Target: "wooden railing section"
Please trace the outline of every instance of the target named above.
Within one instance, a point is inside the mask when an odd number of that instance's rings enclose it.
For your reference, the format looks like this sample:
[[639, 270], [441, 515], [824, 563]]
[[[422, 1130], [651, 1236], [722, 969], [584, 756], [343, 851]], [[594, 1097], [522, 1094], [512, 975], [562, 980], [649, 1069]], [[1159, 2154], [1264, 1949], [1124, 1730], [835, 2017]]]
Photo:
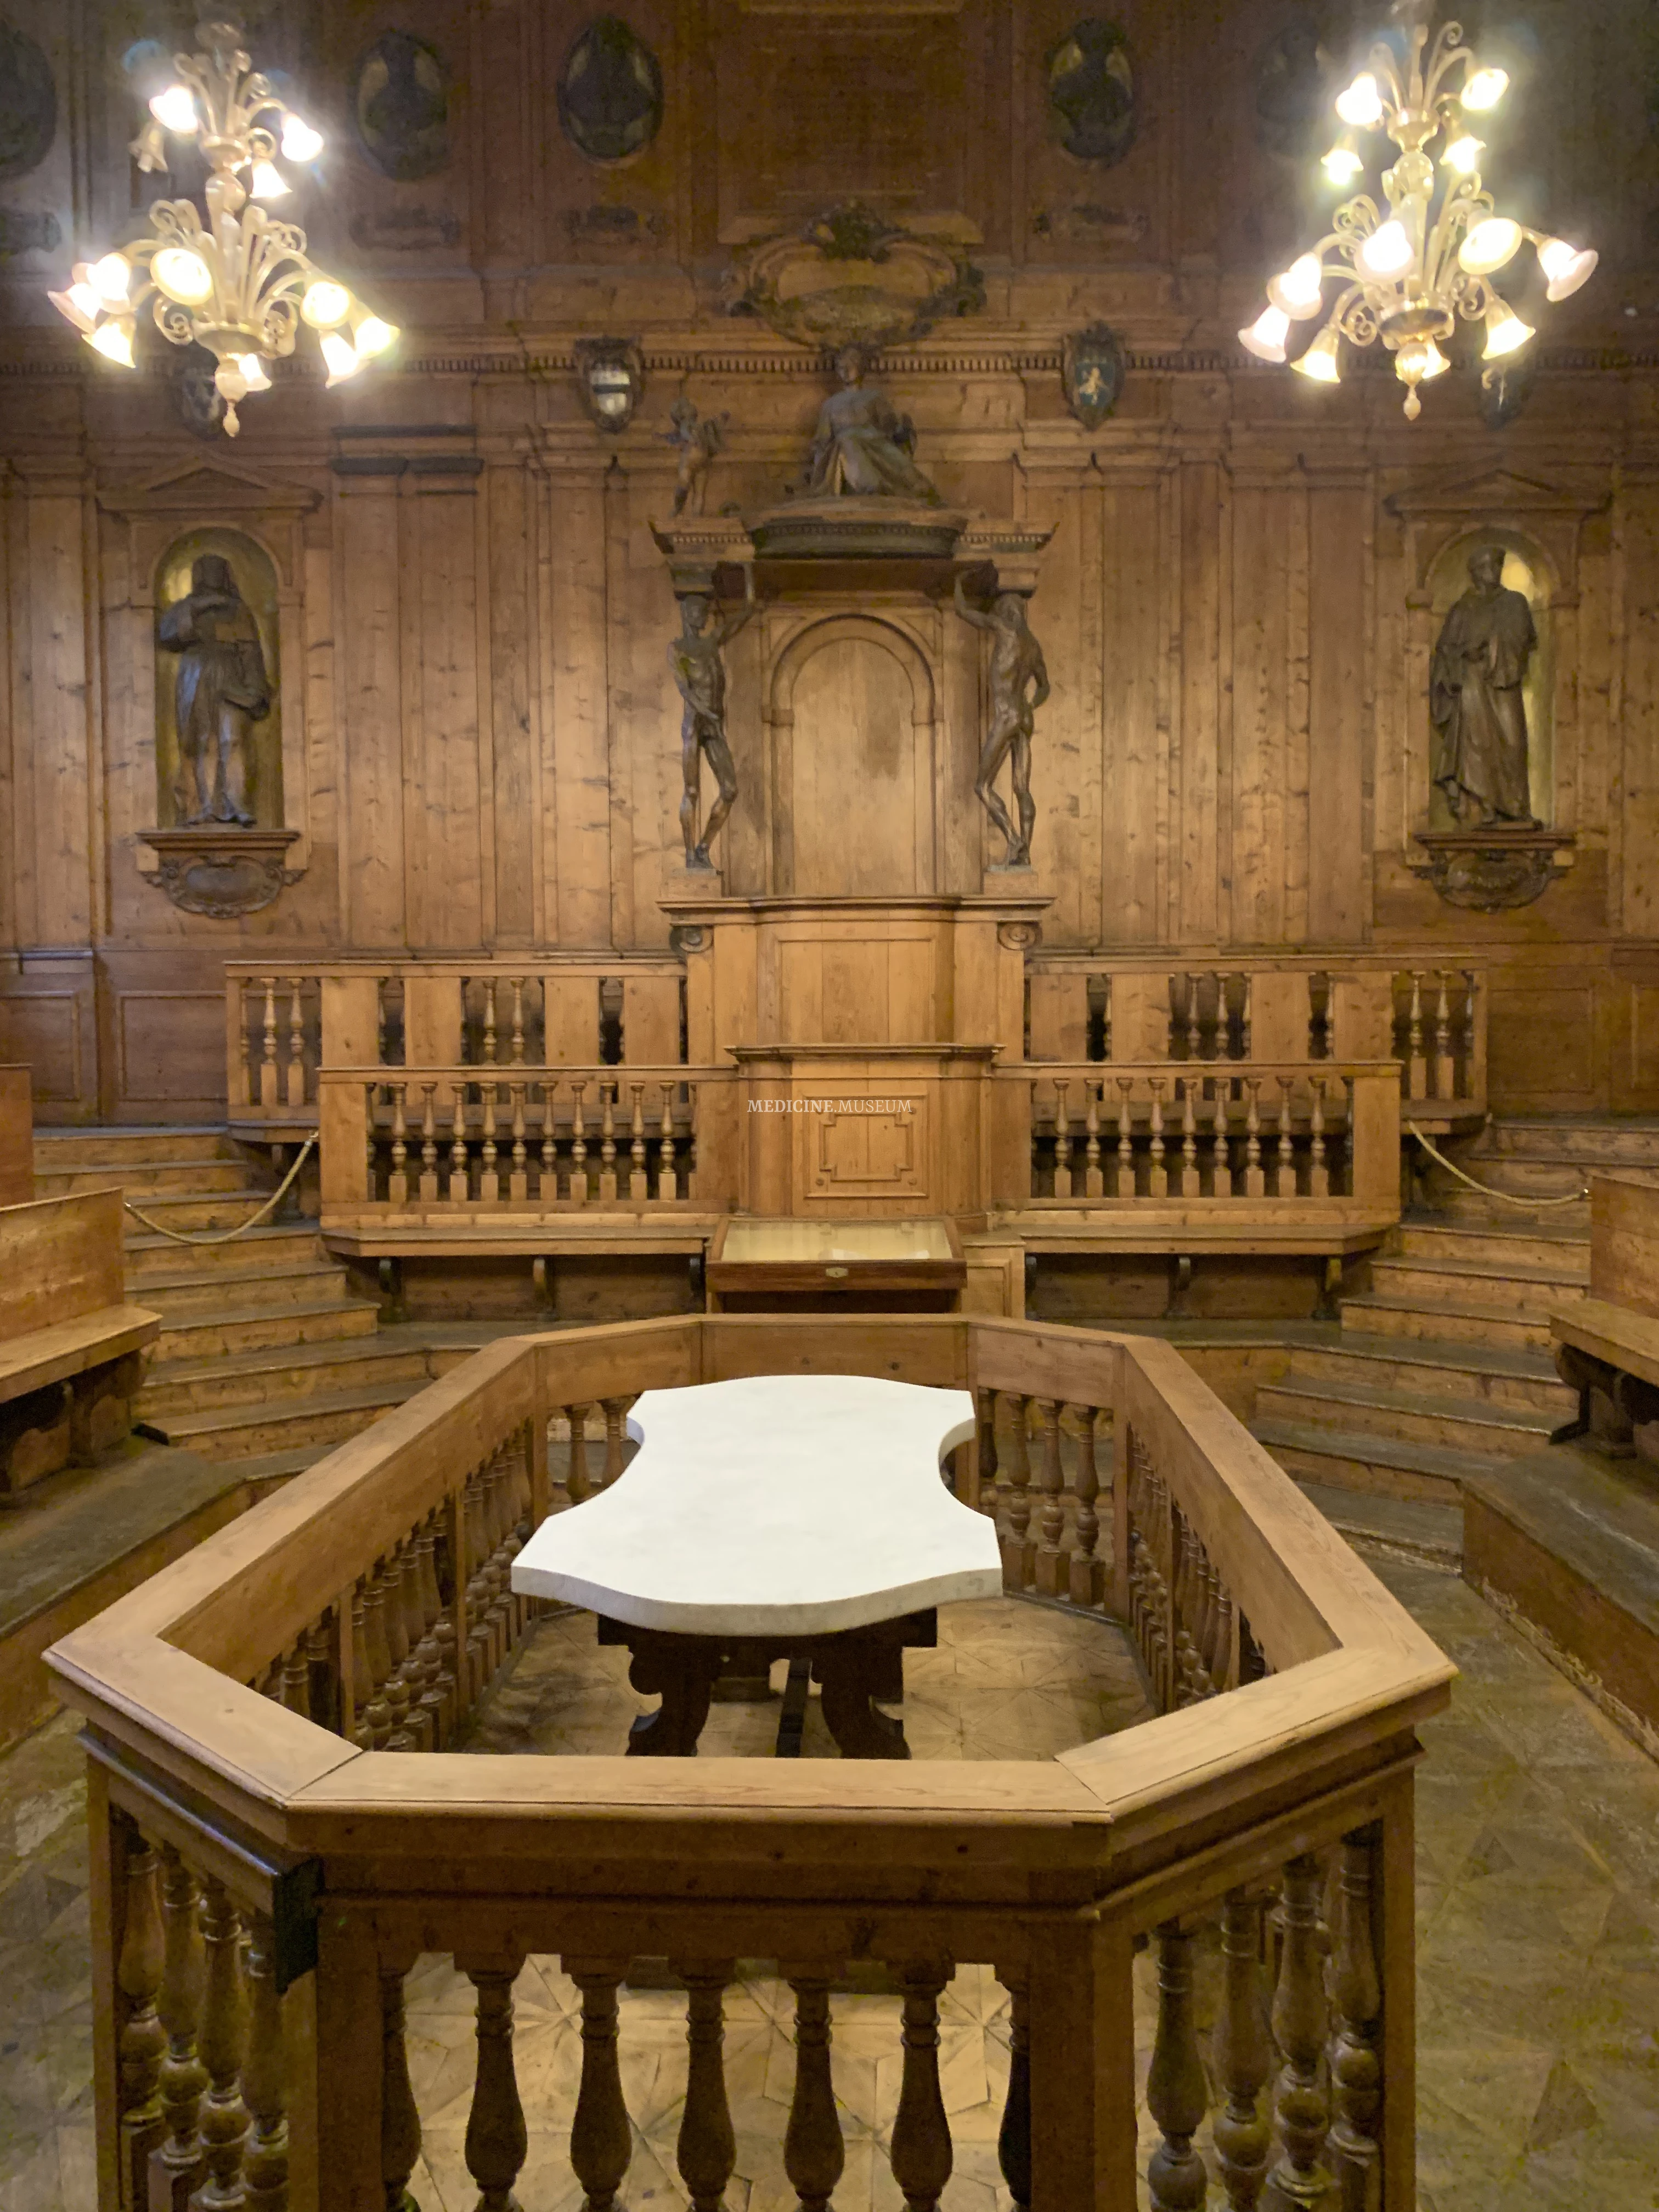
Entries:
[[[842, 2170], [830, 1992], [850, 1960], [884, 1961], [902, 1998], [894, 2031], [902, 2081], [887, 2155], [910, 2212], [935, 2212], [955, 2155], [939, 2075], [939, 2002], [958, 1962], [989, 1963], [1012, 1994], [1012, 2063], [999, 2157], [1013, 2202], [1041, 2212], [1136, 2206], [1139, 2103], [1157, 2138], [1144, 2181], [1159, 2212], [1204, 2203], [1208, 2169], [1227, 2205], [1413, 2206], [1412, 1777], [1417, 1721], [1445, 1703], [1450, 1666], [1168, 1346], [1071, 1330], [933, 1316], [824, 1322], [719, 1316], [565, 1333], [490, 1346], [56, 1647], [50, 1663], [88, 1725], [101, 2212], [241, 2205], [318, 2212], [402, 2205], [422, 2138], [404, 2026], [404, 1978], [419, 1954], [447, 1953], [477, 1992], [477, 2060], [465, 2155], [482, 2205], [505, 2212], [524, 2173], [529, 2135], [514, 2068], [512, 1985], [527, 1955], [557, 1955], [582, 1997], [581, 2069], [568, 2157], [587, 2206], [611, 2207], [626, 2181], [633, 2140], [617, 2057], [630, 1960], [668, 1959], [685, 1986], [690, 2057], [678, 2166], [694, 2206], [719, 2206], [737, 2160], [722, 2069], [722, 1994], [738, 1958], [777, 1960], [794, 1996], [797, 2062], [784, 2164], [801, 2203], [827, 2208]], [[626, 1405], [642, 1389], [801, 1369], [884, 1374], [975, 1392], [981, 1431], [958, 1479], [969, 1499], [997, 1516], [1009, 1584], [1121, 1624], [1140, 1654], [1158, 1717], [1048, 1761], [994, 1763], [499, 1757], [462, 1750], [470, 1718], [529, 1626], [509, 1566], [528, 1529], [621, 1470]], [[1133, 1964], [1142, 1948], [1155, 1960], [1158, 2014], [1144, 2099], [1138, 2098]]]
[[999, 1152], [1005, 1167], [996, 1194], [999, 1205], [1072, 1206], [1155, 1201], [1301, 1200], [1304, 1212], [1334, 1200], [1398, 1212], [1400, 1111], [1399, 1073], [1392, 1064], [1189, 1062], [1125, 1065], [1090, 1063], [1003, 1071], [996, 1080], [1005, 1100], [1014, 1094], [1013, 1127]]

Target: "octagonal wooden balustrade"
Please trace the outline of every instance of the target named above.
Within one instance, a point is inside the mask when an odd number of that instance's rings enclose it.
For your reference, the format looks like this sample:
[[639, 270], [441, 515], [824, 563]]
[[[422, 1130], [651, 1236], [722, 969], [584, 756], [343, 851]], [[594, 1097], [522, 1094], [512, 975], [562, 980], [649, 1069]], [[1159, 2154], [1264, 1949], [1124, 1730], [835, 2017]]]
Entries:
[[[645, 1322], [498, 1341], [55, 1647], [50, 1659], [64, 1695], [85, 1716], [92, 1843], [100, 2203], [103, 2212], [352, 2212], [404, 2207], [422, 2136], [404, 2040], [404, 1977], [420, 1954], [448, 1954], [477, 1990], [476, 2071], [465, 2154], [484, 2212], [569, 2192], [569, 2176], [526, 2172], [526, 2127], [514, 2073], [511, 1988], [527, 1955], [557, 1954], [582, 1996], [581, 2072], [568, 2158], [591, 2212], [625, 2199], [632, 2137], [618, 2063], [619, 1991], [634, 1959], [667, 1960], [685, 1984], [690, 2056], [678, 2164], [696, 2212], [720, 2206], [735, 2159], [721, 2058], [722, 1992], [738, 1959], [774, 1960], [795, 1996], [796, 2064], [784, 2167], [801, 2207], [828, 2207], [842, 2169], [831, 1991], [853, 1963], [883, 1962], [902, 1996], [893, 2032], [902, 2082], [885, 2154], [910, 2212], [933, 2212], [951, 2174], [953, 2145], [939, 2077], [939, 2000], [957, 1964], [989, 1965], [1011, 1993], [1012, 2058], [999, 2154], [1013, 2202], [1041, 2212], [1132, 2212], [1143, 2181], [1152, 2205], [1407, 2212], [1414, 2204], [1413, 1784], [1418, 1722], [1445, 1704], [1452, 1667], [1172, 1350], [1156, 1341], [957, 1316], [836, 1320], [725, 1316]], [[801, 1369], [890, 1376], [975, 1393], [980, 1432], [951, 1470], [958, 1494], [998, 1519], [1008, 1587], [1120, 1626], [1139, 1651], [1156, 1717], [1049, 1760], [999, 1763], [505, 1756], [463, 1749], [471, 1714], [535, 1623], [508, 1571], [530, 1528], [621, 1471], [626, 1407], [644, 1389]], [[1150, 2070], [1138, 2089], [1133, 1969], [1144, 1951], [1157, 1999]]]

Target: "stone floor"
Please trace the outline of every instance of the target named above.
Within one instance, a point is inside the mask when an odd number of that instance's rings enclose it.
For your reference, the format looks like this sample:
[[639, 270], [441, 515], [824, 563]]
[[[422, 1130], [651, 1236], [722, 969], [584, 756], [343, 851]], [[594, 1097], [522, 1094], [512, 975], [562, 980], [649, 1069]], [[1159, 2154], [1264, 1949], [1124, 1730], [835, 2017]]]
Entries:
[[[1377, 1571], [1463, 1669], [1449, 1714], [1428, 1725], [1419, 1781], [1419, 2206], [1436, 2212], [1650, 2212], [1659, 2203], [1659, 1771], [1462, 1583], [1430, 1568], [1379, 1559]], [[0, 2212], [93, 2212], [89, 2026], [79, 1762], [70, 1723], [61, 1720], [0, 1759]], [[1138, 1692], [1110, 1635], [1036, 1608], [995, 1603], [909, 1664], [906, 1725], [917, 1756], [1038, 1756], [1135, 1717]], [[483, 1732], [490, 1748], [533, 1748], [556, 1735], [572, 1749], [610, 1749], [634, 1710], [619, 1652], [598, 1652], [585, 1622], [548, 1631], [496, 1700]], [[787, 1993], [757, 1971], [728, 1996], [727, 2075], [739, 2149], [730, 2212], [765, 2212], [788, 2203], [780, 2152], [793, 2072]], [[957, 2156], [949, 2212], [992, 2212], [1005, 2204], [994, 2148], [1007, 2068], [1006, 2008], [988, 1972], [964, 1968], [942, 2005], [942, 2062]], [[471, 2070], [471, 1993], [441, 1960], [425, 1960], [410, 1982], [411, 2056], [427, 2124], [427, 2162], [415, 2185], [423, 2212], [466, 2212], [475, 2200], [461, 2154]], [[576, 2203], [563, 2147], [579, 2067], [572, 1990], [550, 1960], [530, 1962], [518, 1986], [516, 2051], [532, 2141], [520, 2196], [526, 2212]], [[850, 1992], [835, 1998], [835, 2068], [848, 2151], [841, 2212], [898, 2212], [882, 2150], [899, 2081], [894, 1999]], [[672, 1991], [641, 1990], [625, 1996], [624, 2086], [637, 2136], [625, 2202], [673, 2212], [684, 2202], [672, 2157], [684, 2068], [683, 2002]], [[776, 1705], [716, 1707], [705, 1740], [709, 1750], [769, 1748]]]

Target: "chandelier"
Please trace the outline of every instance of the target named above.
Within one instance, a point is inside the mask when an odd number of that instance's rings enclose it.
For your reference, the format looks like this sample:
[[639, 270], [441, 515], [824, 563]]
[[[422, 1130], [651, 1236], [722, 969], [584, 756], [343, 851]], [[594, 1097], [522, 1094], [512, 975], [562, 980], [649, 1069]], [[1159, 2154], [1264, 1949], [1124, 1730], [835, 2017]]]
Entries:
[[174, 345], [202, 344], [216, 359], [216, 385], [225, 403], [224, 429], [234, 437], [240, 428], [237, 404], [251, 393], [270, 389], [270, 364], [292, 353], [301, 320], [317, 332], [331, 386], [354, 374], [391, 346], [398, 333], [307, 258], [305, 232], [270, 215], [264, 204], [291, 191], [276, 160], [309, 163], [322, 151], [323, 137], [275, 94], [266, 77], [253, 71], [235, 24], [211, 19], [197, 25], [203, 52], [173, 58], [177, 78], [149, 100], [148, 117], [131, 150], [139, 169], [150, 173], [167, 169], [167, 135], [196, 137], [207, 162], [206, 224], [191, 200], [157, 201], [149, 210], [149, 233], [73, 268], [70, 288], [48, 296], [97, 352], [121, 366], [133, 367], [136, 319], [147, 305], [161, 333]]
[[1491, 282], [1528, 243], [1534, 248], [1550, 302], [1566, 299], [1586, 282], [1596, 265], [1596, 252], [1537, 232], [1498, 212], [1480, 175], [1479, 119], [1498, 106], [1509, 85], [1505, 70], [1480, 63], [1456, 22], [1447, 22], [1431, 40], [1425, 0], [1407, 0], [1403, 76], [1395, 45], [1382, 40], [1334, 106], [1345, 130], [1322, 162], [1330, 182], [1349, 186], [1366, 171], [1361, 143], [1384, 132], [1399, 153], [1380, 179], [1387, 211], [1364, 192], [1337, 209], [1330, 233], [1268, 283], [1267, 310], [1238, 336], [1247, 349], [1265, 362], [1285, 363], [1292, 324], [1324, 318], [1322, 326], [1290, 366], [1316, 383], [1340, 381], [1342, 340], [1361, 348], [1382, 340], [1407, 391], [1403, 412], [1413, 421], [1421, 411], [1419, 387], [1451, 366], [1441, 348], [1462, 320], [1485, 325], [1483, 382], [1535, 335]]

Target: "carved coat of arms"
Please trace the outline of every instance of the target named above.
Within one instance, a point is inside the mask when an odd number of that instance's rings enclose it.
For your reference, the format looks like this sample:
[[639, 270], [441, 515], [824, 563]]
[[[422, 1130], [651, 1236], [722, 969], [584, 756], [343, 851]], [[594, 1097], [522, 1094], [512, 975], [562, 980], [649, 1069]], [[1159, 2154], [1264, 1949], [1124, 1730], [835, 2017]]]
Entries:
[[1125, 349], [1118, 335], [1104, 324], [1096, 324], [1079, 332], [1065, 335], [1062, 343], [1062, 381], [1068, 408], [1086, 429], [1094, 430], [1110, 416], [1121, 393], [1127, 369]]

